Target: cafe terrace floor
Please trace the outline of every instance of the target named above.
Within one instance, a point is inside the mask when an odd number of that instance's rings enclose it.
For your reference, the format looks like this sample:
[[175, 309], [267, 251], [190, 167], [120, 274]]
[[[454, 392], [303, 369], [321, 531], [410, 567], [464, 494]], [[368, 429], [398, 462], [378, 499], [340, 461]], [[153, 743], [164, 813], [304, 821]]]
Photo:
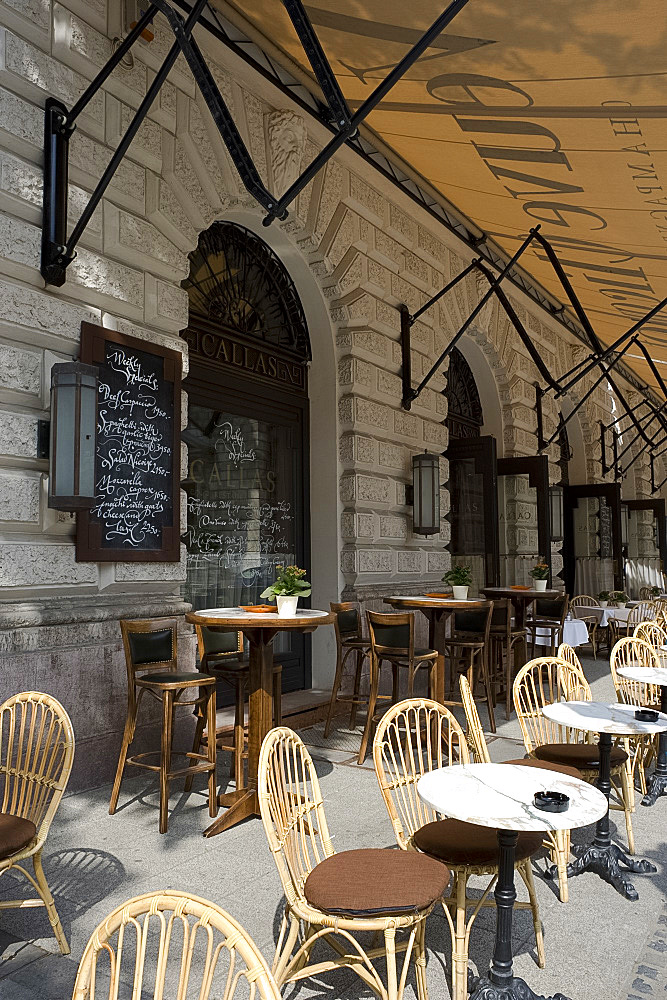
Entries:
[[[79, 959], [89, 936], [99, 921], [122, 901], [144, 892], [175, 887], [214, 900], [241, 921], [271, 962], [282, 906], [281, 885], [259, 820], [243, 824], [207, 841], [200, 834], [209, 821], [203, 792], [182, 797], [175, 782], [168, 834], [159, 836], [157, 786], [142, 776], [124, 781], [119, 812], [108, 816], [109, 785], [65, 797], [46, 845], [44, 865], [73, 952], [70, 957], [60, 958], [43, 910], [6, 911], [0, 915], [0, 998], [9, 1000], [69, 1000]], [[537, 993], [547, 996], [560, 991], [573, 1000], [636, 1000], [667, 996], [667, 798], [648, 809], [638, 804], [634, 819], [637, 853], [657, 864], [658, 874], [634, 876], [639, 902], [628, 902], [593, 873], [570, 880], [570, 903], [561, 905], [550, 882], [536, 879], [547, 953], [547, 968], [539, 971], [534, 961], [534, 939], [529, 911], [515, 911], [515, 969]], [[323, 746], [322, 727], [301, 731], [317, 762], [330, 827], [337, 850], [366, 846], [394, 846], [394, 839], [369, 756], [364, 767], [357, 767], [353, 752], [359, 741], [341, 721], [340, 730]], [[428, 984], [431, 1000], [449, 999], [449, 973], [443, 970], [451, 946], [443, 912], [435, 910], [428, 923]], [[285, 997], [329, 997], [336, 1000], [373, 996], [350, 971], [343, 971], [285, 989]], [[496, 913], [488, 908], [476, 920], [470, 947], [472, 963], [486, 969], [491, 953]], [[517, 722], [504, 723], [501, 707], [497, 739], [489, 738], [492, 759], [501, 760], [523, 755]], [[607, 660], [582, 660], [596, 700], [615, 701]], [[3, 877], [2, 891], [7, 899], [16, 895], [10, 876]], [[612, 812], [613, 829], [625, 834], [622, 813]], [[573, 831], [574, 843], [591, 838], [591, 829]], [[228, 759], [221, 755], [220, 774], [227, 774]], [[406, 1000], [415, 996], [413, 979], [406, 990]], [[544, 857], [537, 855], [537, 868], [544, 869]]]

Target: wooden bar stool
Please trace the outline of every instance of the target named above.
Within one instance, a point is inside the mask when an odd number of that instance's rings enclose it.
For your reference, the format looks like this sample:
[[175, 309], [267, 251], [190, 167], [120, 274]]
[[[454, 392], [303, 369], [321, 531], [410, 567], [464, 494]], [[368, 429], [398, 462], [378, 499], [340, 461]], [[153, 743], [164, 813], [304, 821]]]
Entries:
[[[168, 807], [169, 783], [172, 778], [204, 772], [208, 774], [209, 815], [215, 817], [217, 813], [215, 741], [208, 747], [206, 755], [186, 753], [191, 762], [190, 767], [175, 771], [171, 770], [174, 710], [178, 706], [195, 705], [208, 720], [211, 727], [215, 727], [215, 680], [206, 674], [188, 671], [179, 671], [177, 665], [177, 634], [178, 618], [156, 618], [147, 620], [121, 620], [120, 624], [126, 661], [128, 684], [128, 708], [121, 748], [109, 806], [110, 815], [115, 812], [124, 771], [126, 764], [158, 772], [160, 781], [160, 811], [159, 832], [166, 833], [168, 826]], [[153, 755], [159, 751], [144, 752], [128, 758], [128, 749], [135, 736], [137, 715], [142, 698], [146, 692], [162, 704], [162, 723], [160, 761], [159, 765], [146, 763], [143, 758]], [[190, 700], [182, 700], [186, 692]], [[194, 688], [198, 688], [198, 694], [194, 697]]]
[[[328, 736], [335, 709], [339, 702], [351, 704], [349, 726], [350, 730], [355, 730], [357, 706], [361, 704], [367, 704], [367, 699], [360, 694], [361, 675], [364, 659], [370, 655], [370, 640], [363, 637], [361, 616], [357, 605], [352, 602], [330, 602], [330, 611], [336, 614], [334, 625], [336, 640], [337, 657], [335, 675], [324, 733], [325, 738]], [[346, 661], [353, 652], [356, 659], [354, 686], [352, 695], [338, 697]]]
[[[475, 691], [477, 680], [481, 680], [486, 694], [477, 698], [487, 702], [490, 728], [494, 734], [496, 730], [494, 710], [495, 692], [491, 677], [490, 650], [490, 638], [491, 624], [494, 602], [490, 601], [481, 606], [480, 610], [455, 612], [451, 637], [445, 638], [445, 646], [450, 662], [450, 691], [455, 674], [466, 673], [471, 690]], [[462, 702], [448, 699], [446, 705], [462, 705]]]
[[[233, 741], [229, 743], [225, 742], [222, 728], [215, 727], [217, 749], [233, 753], [230, 775], [234, 780], [237, 791], [246, 787], [244, 761], [247, 757], [245, 734], [245, 701], [249, 676], [249, 662], [244, 658], [243, 633], [235, 630], [195, 625], [197, 635], [200, 669], [215, 680], [219, 678], [233, 688], [235, 709]], [[282, 724], [282, 664], [273, 663], [273, 714], [275, 727]], [[212, 731], [206, 720], [206, 715], [197, 707], [197, 724], [193, 746], [193, 754], [199, 754], [202, 742], [209, 742], [203, 730]], [[185, 790], [189, 792], [195, 772], [194, 767], [186, 782]]]

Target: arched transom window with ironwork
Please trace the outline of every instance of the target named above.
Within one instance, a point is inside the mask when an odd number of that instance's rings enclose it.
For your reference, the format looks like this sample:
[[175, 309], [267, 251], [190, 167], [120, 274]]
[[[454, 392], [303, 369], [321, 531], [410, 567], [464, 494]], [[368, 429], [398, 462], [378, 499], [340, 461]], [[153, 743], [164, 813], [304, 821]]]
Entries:
[[483, 410], [473, 373], [464, 356], [458, 349], [454, 348], [451, 352], [447, 377], [447, 386], [444, 392], [448, 402], [447, 426], [450, 438], [464, 438], [479, 437], [483, 423]]
[[182, 283], [190, 298], [190, 324], [199, 319], [289, 352], [302, 361], [311, 360], [310, 344], [305, 317], [297, 291], [281, 261], [266, 243], [245, 227], [230, 222], [216, 222], [200, 236], [198, 246], [190, 255], [190, 276]]

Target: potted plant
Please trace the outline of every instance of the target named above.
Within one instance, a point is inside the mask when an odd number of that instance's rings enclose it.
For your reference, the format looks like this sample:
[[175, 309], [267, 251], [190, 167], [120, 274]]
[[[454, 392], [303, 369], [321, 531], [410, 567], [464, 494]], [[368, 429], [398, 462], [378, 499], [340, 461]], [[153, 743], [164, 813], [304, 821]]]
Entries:
[[537, 591], [545, 591], [547, 587], [547, 583], [549, 575], [549, 566], [540, 556], [540, 559], [530, 571], [529, 575], [533, 578], [534, 584], [534, 589]]
[[306, 570], [291, 565], [286, 567], [276, 566], [277, 575], [275, 582], [265, 589], [260, 596], [272, 601], [276, 599], [278, 614], [283, 617], [295, 617], [299, 597], [308, 597], [311, 593], [311, 585], [305, 578]]
[[652, 586], [650, 589], [650, 595], [652, 598], [656, 598], [660, 596], [661, 594], [661, 589], [657, 586]]
[[612, 606], [625, 605], [628, 599], [626, 594], [622, 591], [611, 591], [609, 597], [609, 604]]
[[608, 590], [604, 590], [599, 592], [598, 597], [601, 607], [607, 607], [610, 598], [610, 594]]
[[442, 581], [452, 586], [454, 600], [467, 600], [469, 587], [471, 586], [473, 581], [471, 568], [469, 566], [459, 565], [451, 569], [443, 576]]

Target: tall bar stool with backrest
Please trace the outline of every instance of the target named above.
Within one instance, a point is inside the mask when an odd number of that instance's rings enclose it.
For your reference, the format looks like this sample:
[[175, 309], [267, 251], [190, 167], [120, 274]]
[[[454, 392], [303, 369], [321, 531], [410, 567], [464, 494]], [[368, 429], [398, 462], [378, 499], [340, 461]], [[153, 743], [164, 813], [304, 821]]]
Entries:
[[[245, 774], [244, 761], [247, 756], [245, 737], [245, 700], [249, 676], [249, 662], [243, 659], [244, 647], [242, 632], [221, 628], [196, 625], [196, 629], [200, 667], [203, 672], [229, 685], [234, 691], [235, 714], [232, 744], [226, 743], [224, 739], [224, 727], [216, 728], [216, 748], [232, 753], [231, 775], [234, 779], [237, 791], [245, 787]], [[282, 723], [282, 664], [273, 662], [273, 706], [274, 726]], [[196, 710], [197, 724], [193, 745], [193, 753], [198, 755], [203, 740], [206, 721], [205, 714], [199, 706]], [[194, 773], [188, 776], [185, 787], [186, 793], [190, 790]]]
[[[592, 701], [592, 693], [584, 675], [565, 660], [555, 657], [542, 657], [529, 661], [518, 673], [514, 683], [513, 694], [516, 714], [520, 724], [525, 747], [529, 755], [539, 761], [568, 765], [580, 770], [583, 778], [591, 784], [597, 781], [599, 770], [599, 748], [597, 744], [586, 742], [587, 734], [575, 729], [561, 726], [547, 719], [542, 713], [542, 707], [561, 700]], [[619, 747], [612, 747], [611, 766], [612, 784], [621, 804], [611, 803], [611, 808], [624, 810], [630, 854], [635, 852], [631, 815], [634, 807], [634, 797], [628, 774], [628, 754]]]
[[[425, 699], [411, 699], [392, 706], [380, 721], [374, 740], [373, 753], [376, 775], [399, 847], [406, 851], [417, 850], [441, 862], [451, 870], [453, 878], [450, 894], [442, 900], [452, 939], [452, 1000], [463, 1000], [467, 997], [468, 945], [472, 925], [482, 906], [494, 905], [493, 897], [488, 898], [498, 873], [498, 846], [496, 830], [442, 817], [421, 801], [417, 793], [417, 783], [423, 775], [439, 768], [469, 763], [469, 755], [464, 734], [458, 722], [448, 709], [434, 701]], [[543, 834], [523, 831], [518, 836], [515, 865], [528, 890], [529, 902], [515, 903], [516, 908], [531, 908], [535, 931], [538, 963], [543, 968], [545, 963], [543, 938], [530, 860], [541, 848]], [[472, 875], [488, 876], [489, 880], [481, 899], [468, 897], [466, 887]]]
[[493, 602], [490, 632], [490, 666], [491, 678], [494, 688], [494, 702], [496, 684], [500, 681], [500, 692], [505, 691], [506, 711], [506, 718], [509, 719], [512, 701], [512, 687], [514, 676], [514, 652], [517, 644], [522, 642], [525, 653], [526, 647], [526, 630], [516, 628], [513, 622], [513, 610], [511, 602], [507, 599], [501, 599]]
[[[466, 722], [466, 739], [472, 761], [476, 763], [491, 763], [491, 759], [475, 702], [466, 677], [462, 674], [459, 679]], [[570, 851], [570, 832], [566, 830], [548, 831], [542, 844], [550, 852], [552, 861], [556, 868], [558, 875], [560, 900], [567, 903], [569, 896], [567, 873], [567, 867]], [[563, 774], [582, 779], [582, 774], [578, 769], [565, 765], [551, 764], [528, 757], [513, 759], [502, 762], [508, 764], [548, 768]]]
[[368, 744], [375, 721], [376, 707], [378, 700], [386, 700], [387, 696], [378, 694], [382, 661], [386, 660], [391, 664], [393, 673], [392, 702], [397, 702], [399, 695], [399, 672], [402, 667], [408, 670], [408, 695], [412, 695], [414, 687], [414, 678], [419, 667], [425, 663], [429, 669], [428, 686], [429, 695], [433, 693], [433, 674], [438, 656], [437, 650], [414, 647], [414, 613], [379, 613], [368, 611], [367, 618], [371, 644], [370, 659], [371, 668], [368, 712], [360, 749], [358, 761], [361, 765], [365, 758]]
[[[454, 613], [452, 634], [444, 640], [450, 663], [450, 683], [453, 678], [454, 668], [459, 669], [458, 664], [463, 663], [463, 672], [467, 674], [471, 689], [475, 691], [477, 680], [481, 679], [486, 694], [479, 699], [487, 702], [491, 732], [496, 733], [494, 709], [495, 693], [491, 675], [490, 638], [494, 601], [484, 602], [480, 609]], [[457, 705], [462, 703], [448, 699], [447, 704]], [[505, 620], [508, 613], [506, 609]]]
[[[158, 772], [160, 781], [160, 833], [166, 833], [168, 826], [169, 783], [172, 778], [204, 772], [208, 775], [209, 814], [214, 817], [217, 813], [215, 741], [210, 742], [206, 756], [199, 754], [186, 754], [194, 763], [188, 768], [171, 771], [174, 710], [178, 706], [196, 705], [205, 713], [210, 733], [215, 730], [215, 679], [204, 673], [177, 670], [177, 634], [178, 620], [174, 618], [157, 618], [146, 620], [120, 620], [126, 663], [128, 686], [128, 702], [125, 726], [109, 808], [111, 814], [115, 813], [124, 770], [126, 764]], [[160, 765], [147, 764], [142, 758], [153, 755], [156, 751], [126, 756], [135, 735], [138, 709], [145, 692], [162, 704], [162, 719]], [[183, 694], [189, 695], [188, 700], [183, 700]], [[199, 689], [195, 696], [194, 689]]]
[[538, 629], [547, 631], [549, 642], [547, 647], [550, 655], [554, 655], [558, 646], [563, 640], [563, 632], [568, 603], [567, 595], [552, 599], [546, 598], [537, 598], [533, 605], [531, 617], [527, 621], [527, 629], [529, 638], [532, 644], [532, 655], [535, 656], [535, 648]]
[[[363, 637], [362, 630], [362, 621], [358, 606], [352, 602], [330, 602], [330, 609], [336, 616], [334, 624], [337, 654], [335, 675], [324, 733], [325, 738], [328, 737], [337, 702], [351, 703], [349, 729], [354, 730], [356, 723], [357, 704], [367, 704], [367, 699], [360, 696], [360, 688], [363, 660], [370, 655], [370, 640]], [[339, 697], [339, 692], [347, 659], [354, 652], [356, 661], [353, 691], [352, 695]]]

